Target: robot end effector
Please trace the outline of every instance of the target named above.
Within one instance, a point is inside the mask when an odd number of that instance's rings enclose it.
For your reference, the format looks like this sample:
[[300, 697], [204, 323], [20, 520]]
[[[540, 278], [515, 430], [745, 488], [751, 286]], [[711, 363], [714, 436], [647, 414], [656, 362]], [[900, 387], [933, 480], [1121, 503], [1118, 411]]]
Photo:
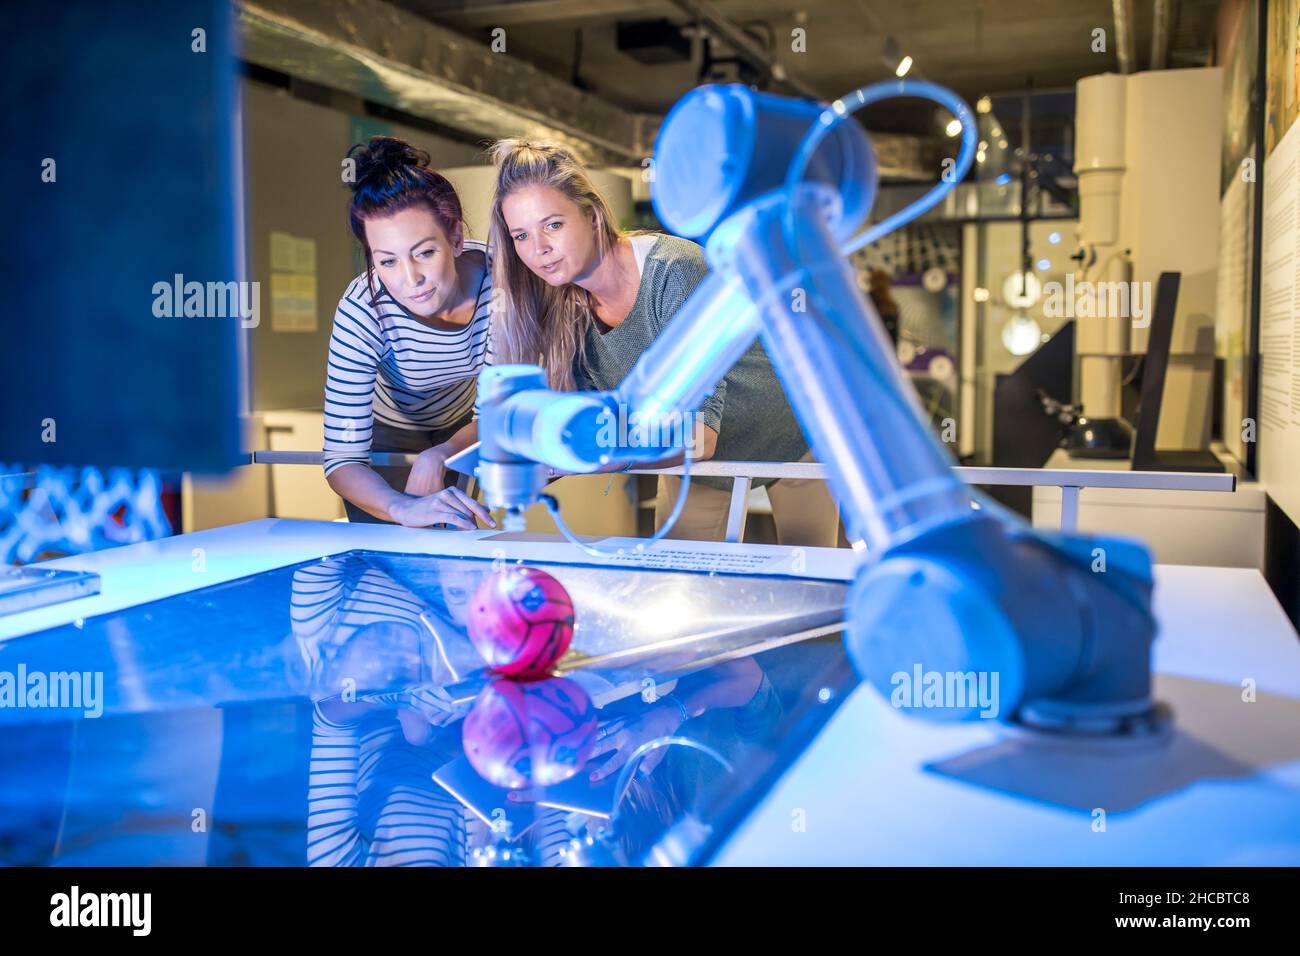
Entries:
[[714, 272], [705, 278], [615, 391], [556, 392], [547, 390], [543, 369], [530, 365], [490, 366], [479, 375], [480, 443], [478, 474], [489, 507], [506, 509], [507, 516], [520, 514], [539, 499], [547, 478], [546, 464], [566, 472], [591, 473], [612, 463], [631, 464], [659, 461], [683, 449], [690, 451], [694, 435], [694, 411], [758, 336], [760, 328], [757, 312], [737, 279]]

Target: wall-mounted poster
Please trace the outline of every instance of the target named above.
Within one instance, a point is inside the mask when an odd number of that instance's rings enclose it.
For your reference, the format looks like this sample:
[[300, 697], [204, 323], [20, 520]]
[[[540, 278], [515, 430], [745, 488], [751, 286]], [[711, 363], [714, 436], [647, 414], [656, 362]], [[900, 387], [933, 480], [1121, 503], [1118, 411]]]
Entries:
[[1221, 207], [1216, 320], [1216, 355], [1222, 363], [1222, 439], [1227, 450], [1248, 467], [1254, 469], [1253, 443], [1246, 441], [1242, 422], [1255, 411], [1250, 407], [1251, 332], [1256, 191], [1258, 178], [1256, 133], [1257, 127], [1258, 34], [1259, 0], [1227, 0], [1221, 5], [1216, 37], [1216, 62], [1224, 68], [1224, 126], [1221, 179]]
[[1294, 123], [1300, 107], [1297, 61], [1300, 33], [1300, 0], [1276, 0], [1268, 4], [1267, 37], [1267, 87], [1265, 129], [1266, 155], [1264, 167], [1259, 328], [1258, 439], [1259, 475], [1270, 496], [1294, 522], [1300, 523], [1300, 322], [1296, 322], [1300, 293], [1300, 124]]
[[1300, 16], [1300, 0], [1270, 0], [1268, 5], [1267, 46], [1267, 72], [1265, 120], [1265, 156], [1269, 155], [1291, 127], [1300, 111], [1300, 90], [1296, 87], [1300, 80], [1300, 72], [1297, 68], [1297, 58], [1300, 54], [1297, 29]]

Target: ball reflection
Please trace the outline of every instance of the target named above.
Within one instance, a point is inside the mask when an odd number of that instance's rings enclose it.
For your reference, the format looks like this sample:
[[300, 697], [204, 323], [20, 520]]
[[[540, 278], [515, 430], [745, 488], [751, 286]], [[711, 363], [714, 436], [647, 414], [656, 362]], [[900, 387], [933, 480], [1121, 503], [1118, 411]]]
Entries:
[[597, 719], [593, 702], [582, 686], [560, 677], [525, 683], [504, 678], [495, 680], [479, 695], [462, 725], [462, 741], [466, 757], [478, 773], [491, 784], [510, 789], [555, 785], [574, 776], [588, 761], [594, 748]]

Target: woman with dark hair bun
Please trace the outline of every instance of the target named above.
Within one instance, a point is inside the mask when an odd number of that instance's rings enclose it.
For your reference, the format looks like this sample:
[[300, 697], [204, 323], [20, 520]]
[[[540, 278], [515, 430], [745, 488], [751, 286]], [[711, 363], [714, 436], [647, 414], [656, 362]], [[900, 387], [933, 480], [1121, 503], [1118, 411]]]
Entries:
[[[429, 155], [400, 140], [378, 135], [348, 151], [355, 172], [349, 218], [351, 230], [365, 251], [366, 270], [349, 284], [339, 303], [331, 335], [325, 397], [324, 469], [328, 484], [344, 499], [349, 520], [423, 527], [439, 524], [473, 530], [477, 517], [496, 527], [486, 508], [456, 487], [443, 488], [446, 460], [477, 440], [475, 404], [477, 375], [491, 360], [489, 310], [492, 296], [491, 265], [487, 244], [465, 239], [461, 203], [450, 181], [429, 167]], [[373, 467], [368, 459], [371, 451], [419, 453], [413, 467]]]

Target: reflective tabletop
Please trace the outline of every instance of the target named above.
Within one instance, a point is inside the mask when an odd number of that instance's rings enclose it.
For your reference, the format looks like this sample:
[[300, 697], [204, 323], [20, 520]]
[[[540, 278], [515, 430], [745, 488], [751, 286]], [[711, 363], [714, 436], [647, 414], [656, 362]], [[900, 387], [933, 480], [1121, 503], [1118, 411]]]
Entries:
[[0, 646], [0, 863], [11, 865], [616, 865], [705, 863], [807, 744], [855, 682], [839, 638], [846, 586], [834, 581], [529, 562], [558, 580], [574, 603], [573, 643], [548, 677], [523, 681], [490, 673], [467, 634], [470, 600], [485, 577], [510, 566], [505, 560], [351, 551], [174, 596], [23, 637]]

